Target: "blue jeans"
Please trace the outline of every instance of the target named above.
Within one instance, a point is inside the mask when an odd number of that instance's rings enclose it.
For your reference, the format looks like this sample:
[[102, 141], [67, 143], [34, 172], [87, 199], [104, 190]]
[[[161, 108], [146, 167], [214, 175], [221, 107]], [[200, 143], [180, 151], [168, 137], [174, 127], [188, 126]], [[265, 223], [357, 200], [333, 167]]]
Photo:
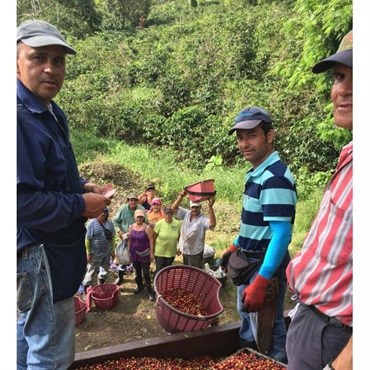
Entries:
[[34, 369], [63, 370], [68, 368], [74, 360], [75, 350], [75, 338], [74, 305], [73, 297], [52, 303], [52, 295], [50, 275], [48, 271], [46, 256], [43, 246], [35, 245], [22, 250], [17, 259], [17, 309], [18, 313], [17, 328], [17, 370]]
[[[272, 347], [268, 355], [277, 360], [285, 363], [287, 362], [286, 355], [286, 327], [284, 317], [284, 301], [287, 282], [285, 269], [279, 269], [276, 274], [278, 278], [278, 294], [276, 302], [276, 315], [273, 330], [273, 340]], [[248, 285], [243, 285], [237, 286], [237, 310], [242, 320], [242, 324], [239, 332], [239, 336], [242, 341], [249, 342], [257, 341], [256, 338], [257, 334], [256, 319], [256, 313], [242, 312], [243, 304], [241, 300], [243, 292], [247, 286], [255, 279], [257, 272], [252, 277]]]

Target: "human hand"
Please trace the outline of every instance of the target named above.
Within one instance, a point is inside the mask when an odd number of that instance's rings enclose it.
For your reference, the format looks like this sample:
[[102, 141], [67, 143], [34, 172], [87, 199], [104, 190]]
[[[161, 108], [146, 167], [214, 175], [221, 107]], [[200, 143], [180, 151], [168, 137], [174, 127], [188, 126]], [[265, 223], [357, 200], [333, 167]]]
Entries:
[[183, 198], [183, 196], [184, 198], [187, 194], [186, 190], [183, 189], [180, 193], [180, 195], [179, 196]]
[[255, 279], [244, 291], [242, 295], [243, 308], [242, 311], [247, 312], [255, 312], [259, 310], [262, 306], [264, 302], [266, 294], [267, 287], [269, 283], [269, 280], [258, 274]]
[[220, 265], [222, 269], [226, 271], [227, 270], [227, 266], [229, 258], [230, 258], [231, 254], [237, 250], [237, 247], [232, 243], [227, 250], [226, 250], [222, 256], [221, 262]]
[[100, 194], [98, 194], [94, 192], [90, 192], [82, 194], [85, 204], [85, 209], [82, 215], [83, 216], [89, 218], [95, 218], [99, 216], [103, 211], [105, 207], [109, 205], [111, 202], [111, 200]]
[[104, 190], [104, 187], [94, 183], [90, 182], [84, 184], [83, 189], [88, 193], [93, 192], [91, 193], [102, 194]]
[[215, 201], [215, 197], [211, 197], [213, 198], [209, 198], [208, 202], [208, 206], [211, 207], [214, 205]]

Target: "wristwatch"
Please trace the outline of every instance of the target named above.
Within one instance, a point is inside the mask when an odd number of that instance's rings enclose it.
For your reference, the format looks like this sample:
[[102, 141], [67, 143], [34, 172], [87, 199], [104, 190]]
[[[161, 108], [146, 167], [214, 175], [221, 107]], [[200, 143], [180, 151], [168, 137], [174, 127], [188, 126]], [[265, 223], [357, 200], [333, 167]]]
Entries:
[[335, 370], [333, 366], [332, 367], [332, 362], [330, 362], [322, 369], [325, 370]]

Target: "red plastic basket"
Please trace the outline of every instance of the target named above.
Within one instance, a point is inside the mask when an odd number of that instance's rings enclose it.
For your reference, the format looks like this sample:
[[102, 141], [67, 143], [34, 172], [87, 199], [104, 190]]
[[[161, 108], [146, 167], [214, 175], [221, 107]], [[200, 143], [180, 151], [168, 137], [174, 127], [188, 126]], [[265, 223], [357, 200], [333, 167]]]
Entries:
[[103, 310], [107, 310], [111, 309], [117, 305], [118, 301], [118, 294], [120, 287], [115, 284], [108, 283], [106, 284], [100, 284], [89, 288], [87, 293], [90, 297], [85, 300], [91, 299], [94, 303], [97, 309]]
[[[196, 331], [210, 326], [224, 310], [219, 299], [219, 295], [221, 284], [219, 281], [201, 269], [185, 265], [173, 265], [164, 268], [157, 273], [154, 279], [154, 287], [157, 298], [156, 315], [159, 323], [167, 332], [172, 333], [191, 331]], [[161, 294], [171, 288], [179, 288], [184, 289], [194, 294], [207, 312], [207, 315], [202, 316], [192, 315], [178, 310], [164, 300]]]
[[74, 300], [75, 318], [75, 326], [79, 325], [81, 323], [85, 320], [86, 316], [86, 304], [80, 297], [76, 296], [74, 296]]
[[207, 200], [212, 197], [215, 196], [216, 192], [214, 189], [214, 180], [212, 179], [207, 179], [209, 180], [204, 180], [187, 186], [183, 189], [187, 192], [189, 199], [193, 202], [201, 202]]

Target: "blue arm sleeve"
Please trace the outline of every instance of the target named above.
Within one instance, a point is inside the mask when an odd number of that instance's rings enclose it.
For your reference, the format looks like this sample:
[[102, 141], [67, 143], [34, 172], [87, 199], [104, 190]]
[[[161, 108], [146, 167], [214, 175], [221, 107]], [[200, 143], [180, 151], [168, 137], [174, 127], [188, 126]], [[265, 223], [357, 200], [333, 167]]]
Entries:
[[239, 235], [234, 239], [233, 244], [237, 247], [239, 247]]
[[263, 263], [259, 272], [260, 275], [267, 279], [271, 279], [271, 278], [281, 263], [284, 257], [291, 239], [292, 235], [292, 230], [291, 225], [289, 221], [270, 221], [269, 224], [273, 232]]

